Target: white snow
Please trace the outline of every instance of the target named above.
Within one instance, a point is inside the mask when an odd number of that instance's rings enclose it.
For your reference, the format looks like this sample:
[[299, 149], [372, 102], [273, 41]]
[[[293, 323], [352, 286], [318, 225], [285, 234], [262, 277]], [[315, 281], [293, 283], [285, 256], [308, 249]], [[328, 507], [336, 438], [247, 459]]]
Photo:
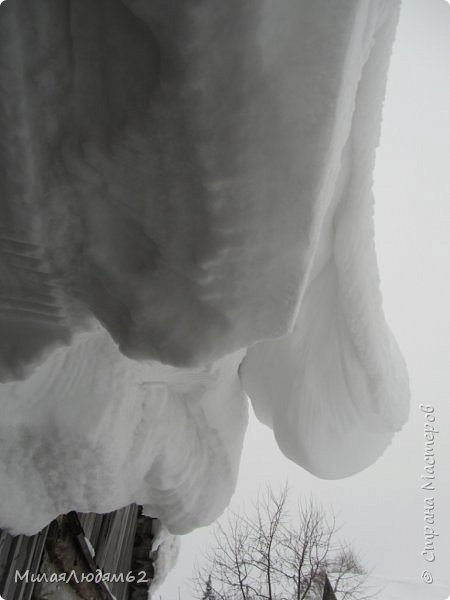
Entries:
[[449, 600], [448, 588], [442, 585], [438, 581], [428, 585], [421, 580], [420, 577], [407, 579], [394, 579], [387, 577], [383, 577], [369, 576], [368, 582], [373, 592], [378, 592], [382, 600]]
[[25, 21], [20, 4], [8, 3], [0, 22], [2, 99], [10, 115], [0, 144], [14, 146], [15, 154], [5, 152], [4, 223], [0, 232], [0, 266], [5, 289], [0, 304], [0, 373], [4, 381], [0, 390], [0, 525], [16, 533], [34, 533], [57, 515], [70, 510], [107, 512], [133, 502], [145, 505], [146, 514], [159, 518], [171, 533], [184, 533], [214, 520], [225, 508], [234, 489], [247, 419], [246, 389], [258, 417], [272, 427], [284, 454], [322, 477], [343, 477], [372, 464], [407, 418], [408, 383], [403, 361], [383, 318], [373, 238], [371, 180], [388, 59], [398, 12], [397, 0], [245, 2], [173, 2], [170, 12], [163, 1], [111, 0], [105, 12], [99, 1], [68, 2], [70, 34], [61, 25], [65, 12], [33, 4]]
[[24, 382], [3, 383], [0, 430], [0, 476], [1, 488], [0, 526], [10, 528], [13, 532], [34, 533], [59, 514], [75, 509], [84, 512], [108, 512], [132, 502], [146, 505], [146, 512], [161, 519], [172, 532], [184, 533], [213, 520], [224, 510], [233, 491], [247, 419], [247, 402], [238, 382], [237, 367], [243, 354], [239, 353], [225, 358], [211, 366], [188, 371], [160, 365], [136, 362], [122, 356], [108, 334], [100, 328], [96, 333], [80, 333], [70, 348], [60, 348]]
[[95, 550], [91, 543], [90, 539], [85, 536], [84, 535], [84, 539], [87, 547], [93, 559], [94, 557], [95, 559]]
[[[324, 185], [324, 200], [328, 205], [320, 234], [314, 241], [316, 250], [311, 263], [309, 277], [301, 298], [297, 320], [292, 333], [277, 340], [260, 343], [249, 350], [242, 369], [243, 383], [252, 400], [255, 412], [262, 421], [272, 427], [281, 449], [290, 458], [321, 477], [336, 478], [354, 474], [375, 460], [407, 418], [409, 394], [406, 370], [401, 356], [384, 319], [374, 245], [373, 220], [373, 201], [371, 190], [374, 153], [380, 131], [380, 112], [391, 45], [397, 19], [397, 10], [386, 10], [386, 3], [354, 3], [356, 15], [347, 16], [357, 24], [341, 62], [328, 64], [333, 69], [340, 68], [342, 78], [332, 110], [334, 119], [330, 133], [330, 159]], [[326, 43], [332, 47], [340, 42], [329, 33]]]
[[153, 564], [155, 571], [155, 575], [151, 582], [151, 586], [149, 592], [149, 598], [150, 600], [155, 592], [161, 585], [164, 581], [167, 575], [175, 565], [178, 557], [180, 546], [180, 537], [172, 535], [164, 526], [161, 526], [153, 541], [152, 548], [152, 552], [156, 558]]

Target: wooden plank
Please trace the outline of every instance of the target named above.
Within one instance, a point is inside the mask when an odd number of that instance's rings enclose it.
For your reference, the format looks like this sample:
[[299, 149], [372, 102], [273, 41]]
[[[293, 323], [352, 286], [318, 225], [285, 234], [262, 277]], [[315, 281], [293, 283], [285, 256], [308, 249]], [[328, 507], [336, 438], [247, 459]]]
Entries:
[[[12, 536], [0, 530], [0, 593], [9, 600], [31, 600], [35, 586], [30, 577], [39, 573], [44, 549], [56, 569], [71, 570], [73, 562], [79, 563], [78, 569], [84, 572], [96, 572], [97, 567], [113, 576], [123, 574], [123, 581], [110, 582], [107, 586], [101, 583], [96, 589], [91, 588], [92, 597], [112, 600], [111, 593], [119, 600], [143, 597], [144, 590], [142, 586], [130, 586], [126, 579], [128, 572], [144, 569], [150, 573], [152, 567], [149, 552], [151, 541], [151, 520], [143, 517], [138, 506], [133, 504], [113, 513], [103, 515], [70, 513], [57, 519], [36, 536]], [[28, 580], [15, 580], [16, 570], [23, 574], [29, 572]], [[85, 538], [89, 539], [97, 555], [92, 557]], [[84, 593], [88, 591], [82, 584], [79, 591]], [[138, 518], [140, 533], [136, 536]], [[136, 541], [140, 544], [139, 549], [134, 548]]]
[[4, 587], [4, 582], [7, 575], [9, 554], [13, 543], [13, 539], [12, 536], [3, 531], [0, 531], [0, 592], [2, 592]]
[[[35, 536], [17, 536], [13, 537], [6, 534], [2, 534], [3, 539], [2, 552], [3, 575], [1, 579], [0, 590], [1, 594], [9, 600], [30, 600], [34, 589], [34, 582], [31, 581], [31, 576], [36, 575], [39, 571], [41, 561], [48, 530], [48, 526]], [[23, 577], [28, 571], [28, 577], [24, 579], [16, 579], [16, 571]], [[5, 539], [5, 535], [11, 539]]]

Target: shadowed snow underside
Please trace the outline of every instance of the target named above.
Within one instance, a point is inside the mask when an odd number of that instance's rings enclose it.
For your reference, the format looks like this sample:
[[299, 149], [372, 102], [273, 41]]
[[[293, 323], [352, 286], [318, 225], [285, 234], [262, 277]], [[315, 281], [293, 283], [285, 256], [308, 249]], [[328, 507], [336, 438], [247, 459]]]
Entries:
[[[169, 11], [163, 2], [140, 3], [111, 0], [17, 0], [1, 7], [1, 161], [4, 172], [1, 201], [8, 228], [34, 233], [27, 240], [44, 250], [46, 276], [59, 285], [61, 306], [69, 316], [71, 332], [85, 328], [89, 315], [100, 320], [128, 356], [183, 366], [203, 364], [262, 339], [285, 334], [292, 324], [309, 259], [311, 236], [320, 217], [315, 208], [315, 192], [320, 186], [320, 171], [301, 182], [311, 159], [327, 144], [327, 135], [308, 135], [310, 117], [305, 121], [293, 107], [279, 107], [277, 48], [272, 40], [263, 48], [259, 30], [264, 5], [174, 2]], [[5, 380], [27, 373], [26, 364], [40, 363], [55, 339], [62, 343], [62, 335], [39, 336], [41, 348], [30, 351], [6, 348], [3, 370]], [[307, 75], [298, 50], [298, 75], [293, 82], [297, 93]], [[330, 119], [328, 106], [322, 106], [320, 119]], [[334, 94], [335, 79], [323, 90]], [[302, 138], [311, 137], [307, 156]], [[319, 13], [309, 9], [311, 22]], [[232, 14], [233, 28], [227, 22]]]

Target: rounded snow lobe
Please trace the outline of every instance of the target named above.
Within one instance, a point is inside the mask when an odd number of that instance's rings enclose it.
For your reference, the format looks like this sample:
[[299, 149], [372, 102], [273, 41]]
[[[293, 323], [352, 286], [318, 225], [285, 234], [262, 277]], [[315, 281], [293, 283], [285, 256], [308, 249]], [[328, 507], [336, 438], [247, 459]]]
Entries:
[[[395, 344], [376, 311], [360, 317], [376, 320], [379, 328], [375, 338], [356, 340], [341, 304], [335, 269], [329, 262], [311, 284], [306, 295], [293, 333], [275, 340], [259, 343], [249, 350], [240, 368], [241, 380], [259, 419], [273, 429], [278, 444], [285, 455], [318, 477], [329, 479], [349, 477], [373, 464], [390, 444], [394, 434], [407, 421], [409, 393], [404, 363]], [[371, 358], [365, 358], [365, 343], [370, 345]], [[358, 326], [359, 333], [363, 332], [367, 324], [362, 321]], [[356, 311], [351, 318], [357, 318]]]
[[225, 508], [234, 490], [243, 438], [247, 423], [247, 400], [238, 380], [237, 369], [243, 353], [235, 354], [207, 367], [183, 370], [146, 362], [139, 363], [123, 357], [106, 331], [100, 329], [95, 332], [78, 334], [70, 346], [56, 351], [25, 381], [2, 385], [2, 418], [0, 424], [0, 480], [1, 484], [0, 527], [15, 533], [34, 534], [58, 515], [73, 510], [102, 513], [117, 509], [134, 502], [145, 505], [148, 513], [159, 518], [174, 533], [186, 533], [217, 518]]
[[328, 0], [243, 1], [127, 0], [13, 0], [2, 6], [0, 24], [0, 288], [0, 353], [1, 399], [0, 446], [0, 527], [33, 534], [57, 515], [70, 510], [107, 512], [136, 501], [175, 533], [186, 533], [215, 519], [227, 505], [235, 484], [247, 416], [246, 389], [259, 418], [272, 426], [284, 454], [322, 477], [344, 477], [374, 462], [407, 417], [408, 385], [403, 361], [384, 321], [373, 241], [371, 179], [386, 73], [398, 8], [397, 0], [332, 3]]
[[[343, 101], [336, 114], [336, 169], [329, 168], [330, 177], [325, 188], [329, 201], [317, 241], [308, 281], [292, 332], [276, 340], [263, 341], [250, 348], [240, 368], [241, 380], [258, 417], [272, 428], [281, 450], [291, 459], [319, 477], [333, 479], [351, 476], [369, 466], [382, 455], [394, 435], [406, 422], [409, 410], [409, 387], [406, 366], [384, 318], [374, 243], [371, 174], [379, 131], [381, 101], [397, 13], [378, 11], [382, 4], [374, 3], [369, 10], [361, 4], [356, 16], [353, 41], [348, 48], [345, 94], [352, 96], [352, 112], [348, 113], [348, 105]], [[372, 36], [364, 36], [367, 26], [373, 27]]]

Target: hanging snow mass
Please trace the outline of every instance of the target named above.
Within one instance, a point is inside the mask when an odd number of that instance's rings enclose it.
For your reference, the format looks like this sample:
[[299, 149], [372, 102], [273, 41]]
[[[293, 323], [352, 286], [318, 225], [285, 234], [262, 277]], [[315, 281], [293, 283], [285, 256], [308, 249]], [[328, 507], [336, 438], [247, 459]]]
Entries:
[[399, 9], [397, 0], [296, 0], [251, 2], [208, 0], [117, 0], [9, 0], [0, 9], [0, 380], [0, 528], [32, 535], [56, 516], [69, 510], [107, 512], [136, 501], [174, 533], [186, 533], [219, 517], [234, 490], [247, 418], [247, 394], [259, 419], [271, 427], [284, 454], [313, 473], [324, 478], [348, 477], [375, 462], [407, 419], [409, 391], [405, 365], [383, 316], [374, 244], [372, 178], [387, 72]]

